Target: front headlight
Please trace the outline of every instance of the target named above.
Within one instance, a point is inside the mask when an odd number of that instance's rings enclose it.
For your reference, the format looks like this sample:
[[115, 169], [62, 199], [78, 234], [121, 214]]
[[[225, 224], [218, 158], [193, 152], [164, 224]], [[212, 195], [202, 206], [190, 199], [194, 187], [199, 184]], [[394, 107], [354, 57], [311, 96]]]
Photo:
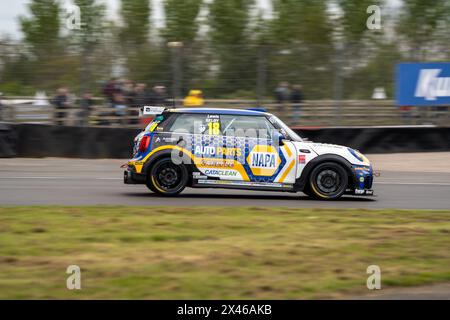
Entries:
[[348, 147], [349, 152], [358, 160], [362, 162], [366, 165], [370, 166], [370, 162], [368, 158], [363, 155], [363, 154], [356, 150], [349, 148]]

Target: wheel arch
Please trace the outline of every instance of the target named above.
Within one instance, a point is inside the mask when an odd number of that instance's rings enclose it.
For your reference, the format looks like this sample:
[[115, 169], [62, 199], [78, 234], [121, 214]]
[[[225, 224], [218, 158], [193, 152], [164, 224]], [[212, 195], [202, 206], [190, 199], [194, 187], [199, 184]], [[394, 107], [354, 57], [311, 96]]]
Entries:
[[352, 165], [348, 160], [343, 157], [339, 155], [331, 154], [323, 154], [311, 160], [304, 168], [300, 177], [296, 179], [294, 186], [296, 191], [303, 191], [307, 185], [310, 175], [314, 168], [319, 165], [326, 162], [333, 162], [338, 164], [342, 166], [346, 170], [348, 177], [348, 185], [354, 185], [354, 174], [353, 170]]
[[[142, 169], [142, 173], [143, 173], [148, 177], [150, 171], [153, 165], [159, 160], [165, 158], [171, 158], [173, 150], [177, 148], [174, 147], [173, 148], [169, 148], [158, 151], [149, 157], [149, 158], [145, 163]], [[189, 175], [189, 185], [192, 180], [192, 173], [194, 165], [190, 156], [186, 150], [180, 149], [179, 151], [182, 156], [182, 163], [188, 171]]]

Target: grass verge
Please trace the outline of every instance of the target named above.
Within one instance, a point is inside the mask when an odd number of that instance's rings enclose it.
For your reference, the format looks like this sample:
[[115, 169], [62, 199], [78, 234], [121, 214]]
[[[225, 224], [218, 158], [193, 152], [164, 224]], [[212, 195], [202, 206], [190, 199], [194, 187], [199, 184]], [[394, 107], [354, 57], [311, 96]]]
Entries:
[[[64, 207], [52, 206], [44, 207], [0, 207], [0, 298], [68, 298], [83, 299], [87, 298], [186, 299], [275, 299], [336, 298], [351, 294], [369, 293], [366, 287], [366, 267], [375, 264], [381, 267], [383, 288], [391, 286], [407, 286], [450, 280], [450, 211], [415, 211], [407, 210], [303, 209], [244, 207], [229, 208], [221, 207]], [[73, 264], [80, 266], [82, 289], [70, 291], [66, 287], [66, 267]]]

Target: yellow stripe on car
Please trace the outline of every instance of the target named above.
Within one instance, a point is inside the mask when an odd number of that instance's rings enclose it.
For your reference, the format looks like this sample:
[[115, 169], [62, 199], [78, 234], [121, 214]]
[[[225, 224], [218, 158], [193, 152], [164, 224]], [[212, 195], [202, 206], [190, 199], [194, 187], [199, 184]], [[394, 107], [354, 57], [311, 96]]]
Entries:
[[289, 164], [287, 168], [281, 177], [279, 182], [281, 183], [284, 182], [285, 179], [294, 166], [295, 162], [293, 159]]
[[[165, 150], [172, 149], [180, 151], [186, 154], [194, 162], [192, 163], [196, 165], [200, 168], [210, 167], [211, 168], [218, 168], [214, 166], [201, 165], [205, 161], [219, 161], [224, 159], [209, 158], [205, 158], [197, 157], [187, 150], [183, 148], [176, 146], [160, 146], [149, 153], [144, 159], [137, 161], [130, 160], [127, 165], [133, 165], [135, 168], [137, 173], [141, 173], [143, 165], [151, 156], [160, 151]], [[244, 168], [241, 163], [233, 159], [233, 160], [230, 159], [226, 161], [233, 161], [233, 169], [237, 170], [241, 175], [245, 182], [250, 180]]]

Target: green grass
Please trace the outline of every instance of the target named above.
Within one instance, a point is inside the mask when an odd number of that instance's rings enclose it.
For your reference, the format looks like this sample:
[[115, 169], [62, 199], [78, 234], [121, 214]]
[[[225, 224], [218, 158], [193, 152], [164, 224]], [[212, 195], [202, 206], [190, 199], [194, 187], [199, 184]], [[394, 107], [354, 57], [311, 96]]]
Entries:
[[[235, 208], [191, 207], [39, 207], [0, 207], [0, 298], [56, 298], [219, 299], [276, 299], [331, 298], [369, 293], [366, 287], [366, 267], [375, 263], [381, 267], [383, 288], [390, 286], [408, 286], [450, 280], [450, 211], [296, 209], [282, 208], [240, 207]], [[82, 290], [66, 290], [66, 267], [73, 264], [81, 266]]]

